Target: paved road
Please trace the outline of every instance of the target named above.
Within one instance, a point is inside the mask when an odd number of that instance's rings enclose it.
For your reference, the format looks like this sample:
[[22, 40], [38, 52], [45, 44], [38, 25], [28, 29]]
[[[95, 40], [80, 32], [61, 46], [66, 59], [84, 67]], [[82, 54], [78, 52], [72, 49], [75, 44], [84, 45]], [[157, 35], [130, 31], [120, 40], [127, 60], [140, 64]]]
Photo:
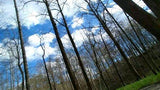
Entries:
[[160, 83], [156, 83], [158, 84], [155, 84], [145, 87], [139, 90], [160, 90]]

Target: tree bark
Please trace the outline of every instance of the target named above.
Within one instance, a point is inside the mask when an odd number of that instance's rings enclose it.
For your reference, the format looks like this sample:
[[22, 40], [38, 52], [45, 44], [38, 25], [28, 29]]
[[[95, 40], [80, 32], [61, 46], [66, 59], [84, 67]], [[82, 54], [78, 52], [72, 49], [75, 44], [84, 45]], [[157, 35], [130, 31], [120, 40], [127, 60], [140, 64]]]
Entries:
[[136, 4], [131, 0], [114, 0], [120, 7], [134, 19], [142, 26], [148, 31], [151, 33], [160, 41], [160, 23], [157, 18], [148, 13]]
[[118, 76], [123, 86], [125, 86], [126, 85], [121, 76], [119, 72], [118, 68], [115, 63], [113, 57], [112, 59], [111, 53], [110, 53], [108, 48], [102, 36], [102, 35], [101, 31], [100, 34], [101, 38], [106, 50], [109, 57], [111, 61], [112, 62]]
[[[18, 45], [16, 44], [17, 60], [18, 60], [18, 68], [19, 68], [22, 78], [22, 90], [24, 90], [24, 74], [22, 68], [21, 68], [21, 63], [20, 63], [20, 53], [18, 49]], [[16, 43], [16, 42], [15, 42]]]
[[72, 37], [69, 29], [67, 24], [66, 20], [62, 11], [62, 9], [60, 5], [58, 0], [56, 0], [59, 8], [60, 9], [60, 13], [61, 13], [64, 24], [65, 28], [66, 28], [67, 32], [68, 35], [70, 40], [75, 52], [78, 59], [79, 65], [80, 66], [84, 77], [88, 87], [88, 90], [92, 90], [91, 83], [90, 85], [89, 79], [85, 70], [85, 68], [80, 56], [79, 52], [78, 51], [75, 43]]
[[55, 22], [50, 9], [49, 6], [49, 4], [47, 0], [43, 0], [47, 9], [47, 11], [49, 15], [50, 20], [52, 24], [56, 37], [58, 44], [62, 54], [64, 62], [66, 66], [68, 72], [73, 86], [75, 90], [79, 90], [79, 85], [77, 81], [75, 80], [77, 80], [75, 75], [71, 67], [71, 65], [66, 54], [65, 50], [59, 35], [56, 23]]
[[52, 85], [50, 80], [48, 71], [45, 59], [45, 49], [42, 45], [41, 40], [40, 38], [40, 46], [43, 52], [42, 58], [45, 69], [47, 76], [48, 83], [50, 88], [50, 90], [52, 90]]
[[138, 39], [145, 53], [146, 51], [147, 55], [147, 57], [148, 55], [151, 62], [154, 66], [158, 72], [160, 71], [157, 65], [154, 61], [150, 54], [147, 52], [147, 49], [144, 44], [143, 44], [141, 39], [135, 29], [130, 19], [129, 20], [129, 16], [125, 13], [125, 15], [127, 18], [132, 28], [136, 35], [136, 36]]
[[141, 78], [138, 72], [137, 71], [132, 65], [129, 61], [129, 60], [125, 54], [123, 50], [114, 37], [109, 29], [106, 24], [100, 16], [100, 15], [96, 13], [98, 12], [96, 12], [94, 7], [91, 6], [89, 2], [85, 0], [88, 4], [89, 7], [95, 16], [98, 20], [102, 26], [103, 28], [113, 41], [120, 53], [126, 62], [129, 67], [129, 69], [130, 69], [137, 79], [137, 80], [141, 79]]
[[99, 75], [100, 73], [100, 78], [103, 82], [107, 89], [109, 90], [109, 87], [106, 82], [101, 69], [100, 70], [100, 65], [99, 65], [97, 57], [96, 52], [94, 49], [94, 47], [92, 43], [91, 43], [89, 38], [88, 37], [90, 45], [93, 53], [93, 57], [86, 46], [84, 44], [84, 47], [89, 55], [92, 59], [94, 63], [94, 64], [98, 70]]
[[25, 77], [26, 85], [26, 89], [29, 90], [30, 90], [29, 76], [28, 68], [27, 61], [25, 48], [24, 44], [22, 31], [21, 24], [19, 18], [19, 14], [16, 2], [16, 0], [12, 0], [14, 1], [14, 4], [16, 15], [18, 27], [18, 29], [20, 40], [21, 47], [23, 60], [24, 66]]
[[[151, 70], [151, 72], [152, 70], [155, 75], [157, 73], [155, 72], [154, 71], [152, 67], [147, 61], [147, 60], [143, 54], [132, 40], [127, 34], [125, 31], [115, 19], [108, 10], [105, 6], [101, 0], [101, 2], [102, 4], [109, 15], [113, 20], [114, 21], [113, 24], [114, 22], [116, 27], [116, 24], [119, 28], [124, 34], [129, 41], [130, 43], [131, 41], [131, 43], [138, 52], [143, 58], [143, 60], [148, 66], [149, 64], [149, 66]], [[125, 15], [127, 14], [125, 13], [124, 11]], [[128, 20], [128, 17], [127, 18]], [[152, 61], [152, 60], [151, 59], [151, 61]]]

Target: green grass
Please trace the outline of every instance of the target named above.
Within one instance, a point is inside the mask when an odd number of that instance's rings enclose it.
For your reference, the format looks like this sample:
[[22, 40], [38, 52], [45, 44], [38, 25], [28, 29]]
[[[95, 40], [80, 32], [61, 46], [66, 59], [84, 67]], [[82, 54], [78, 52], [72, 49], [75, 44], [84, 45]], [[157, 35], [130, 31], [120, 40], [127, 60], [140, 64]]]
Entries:
[[116, 90], [138, 90], [144, 87], [155, 83], [160, 82], [160, 73], [156, 75], [152, 75], [138, 81], [131, 84], [125, 86], [118, 89]]

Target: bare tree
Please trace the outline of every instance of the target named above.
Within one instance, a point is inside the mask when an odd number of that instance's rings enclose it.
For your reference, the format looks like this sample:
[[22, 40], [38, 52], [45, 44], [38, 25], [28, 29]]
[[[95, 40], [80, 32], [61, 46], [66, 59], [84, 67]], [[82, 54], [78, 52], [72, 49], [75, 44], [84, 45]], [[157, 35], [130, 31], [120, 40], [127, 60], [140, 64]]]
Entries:
[[49, 7], [49, 4], [47, 0], [43, 0], [43, 2], [44, 2], [47, 9], [48, 14], [51, 22], [56, 36], [58, 43], [60, 49], [65, 63], [66, 67], [72, 82], [73, 86], [75, 90], [79, 90], [78, 80], [77, 82], [76, 78], [75, 73], [74, 75], [72, 68], [71, 69], [71, 65], [68, 59], [64, 48], [62, 42], [60, 38], [56, 24], [52, 15], [51, 11]]
[[107, 52], [109, 57], [112, 62], [118, 76], [123, 86], [125, 86], [125, 83], [122, 78], [118, 70], [118, 68], [115, 63], [113, 57], [112, 59], [111, 53], [110, 53], [108, 48], [103, 38], [101, 30], [100, 31], [100, 35], [103, 43]]
[[87, 84], [89, 90], [92, 90], [91, 83], [90, 85], [89, 79], [86, 73], [85, 68], [81, 59], [80, 55], [78, 51], [75, 43], [72, 37], [69, 29], [67, 24], [66, 20], [62, 11], [62, 9], [60, 5], [58, 0], [56, 0], [61, 14], [63, 19], [64, 25], [67, 31], [67, 35], [68, 34], [70, 40], [75, 52], [78, 59], [79, 65], [81, 67], [83, 75]]
[[[139, 52], [142, 57], [143, 57], [144, 61], [149, 67], [154, 74], [156, 74], [156, 72], [154, 70], [145, 57], [136, 45], [132, 40], [127, 34], [125, 31], [115, 19], [108, 10], [105, 6], [101, 0], [100, 1], [107, 12], [109, 16], [113, 19], [114, 22], [112, 23], [115, 23], [118, 27], [124, 34], [129, 41], [130, 43], [131, 41], [131, 43], [138, 52], [138, 54]], [[158, 67], [157, 70], [159, 70]], [[156, 67], [156, 64], [155, 65]]]
[[26, 89], [29, 90], [30, 90], [29, 77], [28, 67], [27, 62], [26, 54], [25, 49], [23, 37], [21, 24], [19, 18], [19, 14], [16, 2], [16, 0], [12, 0], [14, 1], [14, 5], [15, 9], [17, 22], [19, 35], [20, 39], [20, 43], [21, 47], [23, 60], [24, 66], [25, 77], [26, 85]]
[[45, 38], [41, 37], [40, 38], [40, 45], [43, 52], [42, 58], [44, 66], [45, 66], [45, 70], [47, 75], [48, 85], [49, 83], [50, 90], [52, 90], [51, 80], [50, 82], [50, 80], [48, 71], [45, 59], [45, 54], [46, 50], [45, 52], [45, 46], [42, 45], [42, 41], [41, 40]]
[[160, 29], [159, 31], [160, 27], [160, 24], [157, 19], [153, 16], [151, 15], [136, 4], [131, 0], [114, 0], [120, 7], [134, 19], [142, 26], [148, 31], [154, 35], [159, 41], [160, 39], [160, 35], [159, 35], [160, 33]]
[[137, 71], [129, 61], [129, 60], [125, 54], [123, 50], [119, 44], [116, 40], [111, 32], [104, 21], [103, 20], [99, 14], [96, 9], [92, 4], [90, 4], [92, 3], [87, 0], [85, 0], [86, 4], [87, 2], [90, 9], [92, 13], [93, 12], [94, 15], [100, 23], [101, 24], [103, 28], [113, 41], [116, 46], [124, 59], [127, 63], [127, 65], [128, 65], [130, 69], [136, 77], [138, 79], [142, 78], [141, 77]]

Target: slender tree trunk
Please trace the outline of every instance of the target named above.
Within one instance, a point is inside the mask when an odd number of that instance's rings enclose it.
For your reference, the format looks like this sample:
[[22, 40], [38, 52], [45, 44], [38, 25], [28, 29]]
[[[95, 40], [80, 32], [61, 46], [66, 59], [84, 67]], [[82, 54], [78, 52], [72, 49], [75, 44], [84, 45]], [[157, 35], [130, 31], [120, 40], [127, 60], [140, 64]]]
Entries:
[[20, 58], [20, 53], [18, 49], [18, 46], [16, 44], [16, 49], [18, 62], [18, 67], [20, 71], [22, 79], [22, 90], [24, 90], [24, 75], [23, 71], [21, 67]]
[[[58, 90], [56, 88], [56, 84], [55, 80], [54, 73], [51, 66], [51, 62], [49, 58], [49, 60], [48, 73], [50, 74], [53, 81], [53, 86], [54, 90]], [[62, 73], [60, 72], [59, 72], [60, 74]], [[59, 64], [58, 66], [60, 66]], [[55, 68], [55, 70], [56, 70], [56, 69]], [[50, 81], [51, 81], [51, 80], [50, 79]], [[52, 84], [52, 83], [51, 82], [51, 84]]]
[[154, 66], [158, 72], [160, 71], [157, 65], [154, 61], [150, 54], [148, 53], [146, 48], [144, 44], [143, 44], [141, 39], [140, 38], [133, 25], [130, 19], [129, 20], [129, 16], [125, 13], [126, 16], [132, 28], [136, 35], [136, 36], [138, 39], [140, 43], [141, 44], [144, 51], [145, 52], [148, 54], [146, 55], [150, 57], [149, 58]]
[[145, 63], [148, 65], [149, 65], [149, 66], [151, 70], [151, 72], [152, 70], [155, 75], [156, 73], [156, 71], [155, 73], [153, 69], [151, 65], [150, 67], [150, 65], [147, 61], [147, 60], [140, 50], [139, 49], [131, 39], [126, 33], [122, 27], [120, 25], [111, 14], [105, 6], [101, 0], [101, 2], [102, 4], [109, 15], [113, 20], [114, 21], [113, 24], [115, 21], [115, 27], [117, 25], [121, 31], [122, 31], [129, 41], [130, 43], [131, 41], [131, 43], [138, 52], [143, 58]]
[[[99, 49], [102, 56], [102, 57], [99, 55], [100, 58], [102, 58], [104, 59], [106, 63], [107, 63], [108, 69], [112, 72], [109, 66], [111, 65], [108, 64], [107, 58], [106, 60], [105, 56], [102, 51], [99, 45], [98, 44], [98, 49]], [[104, 67], [105, 69], [105, 71], [108, 76], [108, 77], [110, 80], [111, 82], [111, 77], [108, 71], [106, 66], [105, 66], [103, 61], [102, 60], [102, 59], [101, 60], [101, 62], [102, 62]], [[113, 77], [112, 76], [112, 78], [113, 78]], [[107, 62], [106, 62], [106, 61], [107, 61]]]
[[125, 86], [125, 83], [122, 78], [118, 70], [118, 68], [115, 63], [111, 55], [111, 53], [110, 53], [108, 48], [103, 38], [101, 32], [100, 34], [101, 38], [107, 52], [111, 61], [112, 62], [118, 76], [123, 86]]
[[21, 24], [19, 18], [19, 14], [16, 2], [16, 0], [12, 0], [14, 1], [14, 4], [16, 15], [18, 27], [18, 29], [20, 40], [21, 47], [23, 60], [24, 65], [25, 79], [26, 83], [25, 81], [26, 85], [26, 89], [29, 90], [30, 90], [29, 76], [28, 68], [26, 55], [25, 48], [24, 44], [22, 31]]
[[20, 60], [18, 60], [18, 65], [22, 78], [22, 90], [24, 90], [24, 76], [23, 71], [21, 67]]
[[[111, 78], [108, 71], [107, 70], [106, 65], [105, 67], [103, 60], [102, 62], [102, 58], [106, 58], [102, 55], [102, 52], [100, 46], [99, 45], [97, 46], [101, 54], [100, 56], [98, 53], [98, 50], [94, 50], [97, 51], [96, 54], [98, 58], [99, 56], [99, 62], [97, 62], [102, 64], [101, 68], [102, 67], [104, 70], [102, 71], [105, 71], [110, 81], [111, 81]], [[92, 36], [95, 44], [98, 44], [96, 40], [93, 32], [92, 31]], [[96, 49], [95, 47], [94, 49]], [[101, 58], [101, 56], [102, 56], [102, 57]]]
[[114, 0], [120, 7], [134, 19], [142, 26], [148, 31], [151, 33], [160, 41], [160, 22], [154, 17], [141, 8], [131, 0]]
[[[141, 35], [145, 43], [147, 43], [147, 46], [149, 44], [149, 48], [148, 46], [149, 50], [150, 52], [151, 50], [152, 54], [151, 56], [156, 56], [156, 57], [159, 61], [159, 58], [155, 51], [154, 49], [154, 51], [151, 49], [153, 45], [154, 44], [150, 44], [151, 43], [147, 40], [146, 39], [142, 33], [139, 26], [137, 25], [136, 25], [139, 31], [139, 32], [136, 31], [138, 35]], [[155, 41], [154, 38], [153, 40]], [[157, 41], [156, 42], [157, 44]], [[147, 49], [147, 51], [148, 51], [148, 50]]]
[[[95, 87], [95, 90], [98, 90], [96, 85], [95, 84], [95, 83], [92, 76], [93, 76], [93, 75], [90, 69], [88, 69], [88, 71], [91, 81], [93, 87]], [[90, 68], [90, 66], [87, 67]]]
[[60, 75], [60, 81], [62, 85], [63, 90], [65, 90], [65, 86], [63, 78], [63, 75], [60, 64], [59, 63], [58, 68]]
[[[108, 87], [107, 83], [105, 82], [105, 79], [104, 79], [102, 72], [99, 65], [99, 66], [97, 61], [98, 61], [97, 57], [95, 56], [96, 54], [95, 51], [93, 53], [94, 53], [94, 57], [91, 55], [91, 53], [89, 52], [88, 48], [85, 45], [83, 45], [85, 49], [91, 58], [93, 60], [94, 64], [97, 68], [98, 69], [98, 72], [100, 74], [100, 78], [103, 82], [107, 89], [109, 89], [109, 87]], [[93, 50], [92, 51], [93, 51]], [[94, 58], [95, 57], [95, 58]]]
[[[10, 89], [13, 90], [13, 86], [12, 77], [13, 79], [12, 72], [12, 61], [9, 62], [9, 63], [9, 65], [10, 77], [10, 81], [9, 79], [10, 83]], [[11, 55], [10, 57], [10, 61], [11, 59]]]
[[41, 41], [40, 39], [40, 45], [43, 52], [42, 58], [44, 66], [45, 66], [45, 70], [47, 75], [48, 85], [49, 83], [50, 90], [52, 90], [52, 85], [50, 80], [48, 71], [45, 59], [44, 56], [45, 58], [45, 48], [42, 46]]
[[101, 78], [108, 90], [110, 90], [108, 84], [107, 84], [103, 75], [103, 73], [101, 69], [100, 68], [100, 67], [97, 57], [95, 50], [93, 50], [93, 53], [95, 57], [95, 63], [99, 72]]
[[[136, 54], [133, 52], [134, 48], [132, 48], [129, 44], [128, 46], [127, 42], [120, 32], [121, 31], [118, 31], [120, 36], [122, 40], [126, 45], [130, 52], [132, 53], [133, 57], [136, 57]], [[136, 65], [139, 65], [140, 67], [140, 63], [137, 63], [135, 60]], [[145, 74], [142, 73], [143, 77], [146, 77]], [[139, 69], [143, 71], [144, 69], [145, 68], [141, 68]], [[134, 60], [134, 59], [133, 58], [133, 60]]]
[[89, 79], [85, 70], [85, 68], [81, 59], [80, 55], [78, 51], [75, 43], [72, 37], [69, 29], [65, 18], [60, 5], [58, 0], [56, 0], [59, 8], [60, 10], [60, 12], [62, 16], [65, 27], [67, 31], [67, 33], [69, 37], [70, 40], [75, 52], [78, 59], [79, 65], [80, 66], [84, 77], [87, 84], [89, 90], [92, 90], [91, 83], [90, 85]]
[[64, 47], [60, 38], [56, 24], [52, 15], [51, 11], [49, 7], [48, 1], [47, 0], [43, 0], [46, 6], [48, 14], [49, 14], [49, 17], [50, 19], [55, 33], [59, 47], [61, 51], [64, 61], [65, 64], [68, 72], [71, 79], [71, 81], [75, 90], [79, 90], [79, 85], [77, 80], [76, 82], [76, 77], [71, 67], [71, 65], [66, 54]]
[[104, 79], [103, 73], [101, 69], [99, 64], [97, 55], [95, 49], [95, 47], [92, 43], [90, 37], [88, 37], [89, 43], [91, 47], [93, 54], [93, 56], [92, 56], [86, 46], [84, 46], [84, 47], [92, 59], [94, 63], [94, 64], [97, 68], [101, 79], [108, 90], [110, 89], [107, 83], [106, 82], [105, 77]]
[[[106, 24], [100, 16], [100, 15], [95, 12], [95, 8], [91, 6], [89, 2], [85, 0], [88, 4], [88, 5], [95, 16], [101, 24], [103, 28], [113, 41], [120, 53], [126, 62], [129, 67], [129, 68], [136, 77], [138, 80], [142, 78], [141, 77], [137, 71], [132, 65], [129, 61], [129, 60], [123, 51], [123, 50], [118, 43], [112, 34], [109, 29], [106, 25]], [[94, 8], [94, 9], [93, 10], [93, 8]]]

